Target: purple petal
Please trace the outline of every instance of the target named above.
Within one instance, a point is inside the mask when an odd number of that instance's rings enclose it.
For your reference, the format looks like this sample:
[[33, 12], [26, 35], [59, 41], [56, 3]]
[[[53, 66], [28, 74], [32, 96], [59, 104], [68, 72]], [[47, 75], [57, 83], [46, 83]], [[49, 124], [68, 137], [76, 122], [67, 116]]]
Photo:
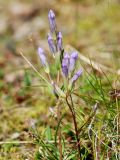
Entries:
[[55, 54], [57, 51], [56, 52], [56, 47], [53, 39], [51, 35], [49, 33], [48, 35], [48, 44], [51, 52]]
[[59, 51], [62, 51], [63, 47], [62, 46], [62, 33], [60, 32], [58, 32], [57, 39], [57, 46]]
[[68, 75], [68, 67], [63, 65], [62, 67], [62, 71], [65, 76], [67, 77]]
[[77, 52], [73, 52], [70, 57], [70, 60], [69, 71], [73, 71], [75, 66], [76, 61], [78, 57], [78, 53]]
[[38, 54], [40, 58], [41, 62], [43, 66], [46, 66], [47, 63], [46, 58], [44, 52], [44, 50], [43, 49], [39, 47], [38, 50]]
[[78, 58], [78, 54], [75, 50], [73, 53], [72, 51], [71, 58], [74, 58], [76, 61]]
[[69, 54], [65, 53], [62, 61], [62, 70], [63, 74], [67, 77], [68, 76], [69, 66], [69, 57], [70, 59]]
[[81, 68], [80, 70], [78, 70], [72, 78], [71, 81], [73, 83], [80, 77], [83, 71]]
[[55, 15], [53, 11], [54, 10], [50, 10], [48, 14], [49, 23], [50, 27], [50, 29], [52, 33], [56, 31], [56, 24], [55, 19]]

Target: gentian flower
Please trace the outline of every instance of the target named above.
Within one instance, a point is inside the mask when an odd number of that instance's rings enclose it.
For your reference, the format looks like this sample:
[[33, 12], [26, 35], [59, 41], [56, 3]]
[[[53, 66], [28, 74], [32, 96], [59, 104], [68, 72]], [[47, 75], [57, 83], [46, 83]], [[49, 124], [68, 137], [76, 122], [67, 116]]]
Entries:
[[70, 58], [68, 53], [65, 53], [62, 61], [62, 70], [63, 74], [67, 77], [68, 76], [69, 66], [69, 58]]
[[48, 14], [49, 23], [51, 32], [54, 33], [52, 32], [56, 32], [56, 27], [57, 29], [55, 19], [55, 15], [53, 11], [54, 10], [50, 10]]
[[69, 70], [70, 72], [74, 70], [75, 65], [76, 61], [78, 58], [78, 54], [75, 50], [74, 53], [73, 51], [70, 57], [70, 61]]
[[44, 50], [43, 49], [39, 47], [38, 50], [38, 54], [40, 58], [41, 62], [44, 67], [46, 72], [49, 73], [49, 67], [47, 62], [46, 57], [44, 53]]
[[63, 47], [62, 46], [62, 33], [60, 32], [58, 32], [57, 37], [57, 43], [58, 51], [62, 51]]
[[71, 58], [73, 58], [75, 60], [79, 59], [78, 58], [78, 54], [75, 50], [73, 53], [72, 51]]
[[43, 49], [39, 47], [38, 49], [38, 53], [41, 60], [42, 65], [45, 66], [47, 61], [46, 60], [45, 53], [44, 55], [44, 50]]
[[55, 54], [57, 52], [56, 48], [55, 43], [51, 35], [49, 33], [48, 36], [48, 43], [51, 53]]
[[75, 64], [78, 58], [78, 53], [74, 51], [75, 52], [71, 52], [73, 53], [69, 56], [69, 54], [65, 53], [67, 54], [64, 54], [62, 62], [62, 70], [65, 76], [67, 77], [69, 73], [73, 71], [75, 66]]
[[81, 75], [83, 71], [81, 68], [80, 70], [78, 70], [72, 78], [71, 81], [72, 84], [76, 82], [76, 81]]

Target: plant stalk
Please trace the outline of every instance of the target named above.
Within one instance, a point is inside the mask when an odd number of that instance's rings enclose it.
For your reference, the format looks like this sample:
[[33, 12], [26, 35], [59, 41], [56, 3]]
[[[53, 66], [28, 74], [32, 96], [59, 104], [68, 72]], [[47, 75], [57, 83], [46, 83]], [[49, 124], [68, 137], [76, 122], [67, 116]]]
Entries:
[[75, 131], [77, 143], [78, 152], [79, 156], [78, 155], [78, 160], [81, 160], [81, 155], [80, 150], [81, 146], [80, 145], [80, 141], [78, 129], [77, 125], [76, 116], [74, 109], [73, 101], [72, 100], [72, 96], [70, 95], [72, 106], [72, 108], [67, 98], [67, 95], [66, 97], [66, 101], [69, 108], [71, 112], [73, 120]]
[[[59, 125], [58, 138], [58, 144], [60, 156], [60, 160], [62, 160], [62, 142], [61, 139], [62, 141], [61, 133], [61, 129]], [[61, 100], [59, 98], [57, 105], [57, 116], [58, 124], [60, 122], [61, 116], [61, 111], [60, 106]]]

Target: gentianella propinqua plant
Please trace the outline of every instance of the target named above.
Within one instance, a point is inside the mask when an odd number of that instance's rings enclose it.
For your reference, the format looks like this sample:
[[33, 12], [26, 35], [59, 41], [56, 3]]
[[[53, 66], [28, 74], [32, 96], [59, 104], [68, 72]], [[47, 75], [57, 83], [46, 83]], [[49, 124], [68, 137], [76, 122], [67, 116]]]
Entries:
[[[75, 51], [69, 52], [64, 49], [63, 45], [63, 41], [62, 34], [61, 32], [57, 30], [57, 27], [55, 17], [55, 13], [52, 11], [54, 10], [50, 10], [48, 14], [49, 23], [50, 29], [50, 33], [48, 33], [48, 35], [47, 39], [50, 51], [54, 60], [55, 67], [57, 68], [57, 74], [55, 79], [53, 80], [50, 74], [50, 69], [44, 49], [40, 47], [38, 49], [38, 54], [40, 58], [42, 64], [44, 68], [44, 70], [48, 75], [52, 90], [57, 99], [57, 105], [56, 103], [57, 111], [57, 119], [59, 124], [60, 122], [62, 117], [61, 112], [61, 105], [66, 102], [66, 104], [69, 108], [73, 120], [75, 135], [76, 139], [76, 143], [78, 150], [78, 156], [79, 160], [81, 158], [80, 147], [80, 141], [77, 124], [76, 118], [76, 114], [72, 98], [72, 93], [74, 90], [75, 84], [80, 76], [81, 76], [83, 70], [80, 67], [80, 69], [76, 71], [76, 64], [78, 57], [78, 53]], [[58, 132], [58, 144], [57, 146], [59, 150], [59, 159], [61, 160], [63, 159], [62, 144], [62, 136], [61, 125], [59, 125]], [[70, 103], [69, 101], [70, 98]]]

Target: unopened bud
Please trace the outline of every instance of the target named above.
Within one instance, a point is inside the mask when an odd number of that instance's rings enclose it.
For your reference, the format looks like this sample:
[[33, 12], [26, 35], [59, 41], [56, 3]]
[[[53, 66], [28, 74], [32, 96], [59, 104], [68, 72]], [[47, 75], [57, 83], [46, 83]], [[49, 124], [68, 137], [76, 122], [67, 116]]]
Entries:
[[56, 31], [56, 24], [55, 19], [55, 15], [53, 11], [54, 10], [50, 10], [48, 15], [49, 21], [50, 29], [52, 33]]
[[63, 74], [67, 77], [68, 76], [69, 66], [69, 55], [70, 54], [66, 53], [65, 54], [62, 61], [62, 70]]
[[80, 70], [78, 70], [72, 78], [71, 81], [72, 84], [76, 82], [77, 80], [81, 75], [83, 71], [81, 68]]
[[57, 37], [57, 45], [58, 51], [62, 51], [63, 50], [62, 41], [62, 33], [60, 32], [58, 32]]
[[47, 62], [46, 57], [44, 53], [44, 50], [43, 49], [39, 47], [38, 50], [38, 54], [40, 58], [41, 62], [45, 69], [45, 72], [49, 73], [49, 67]]
[[48, 36], [48, 43], [51, 53], [55, 54], [57, 52], [56, 48], [55, 43], [51, 35], [49, 33]]
[[78, 58], [78, 53], [74, 51], [74, 53], [73, 51], [70, 57], [70, 61], [69, 70], [70, 72], [74, 70], [76, 62]]

